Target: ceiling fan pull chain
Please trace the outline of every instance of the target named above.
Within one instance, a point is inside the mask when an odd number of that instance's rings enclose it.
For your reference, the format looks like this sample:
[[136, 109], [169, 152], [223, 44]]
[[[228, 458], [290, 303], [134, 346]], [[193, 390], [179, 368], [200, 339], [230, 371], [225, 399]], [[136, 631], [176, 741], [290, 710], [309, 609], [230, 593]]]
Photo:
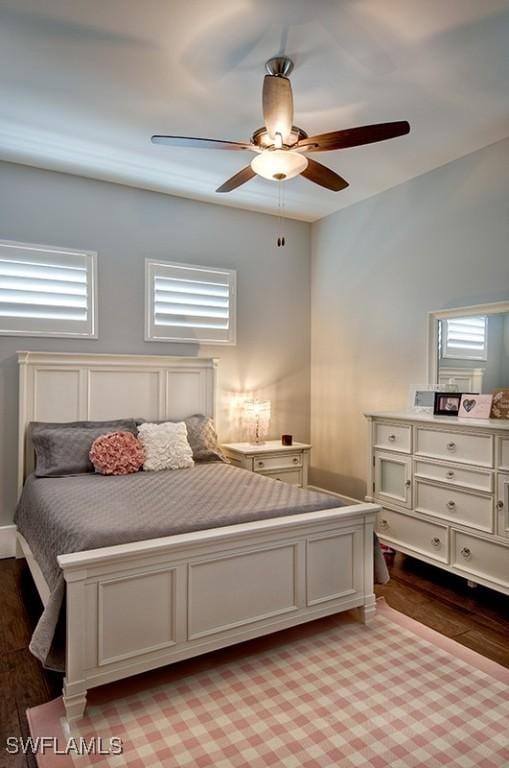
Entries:
[[[281, 216], [282, 204], [281, 200], [282, 192], [282, 184], [280, 181], [278, 184], [278, 230], [280, 234], [282, 227], [282, 214]], [[285, 247], [285, 239], [284, 235], [279, 234], [277, 238], [277, 247]], [[284, 196], [284, 189], [283, 194]]]
[[281, 204], [281, 185], [279, 184], [277, 185], [278, 197], [278, 209], [277, 230], [278, 234], [277, 241], [277, 248], [281, 247], [281, 238], [279, 233], [281, 228], [281, 210], [280, 212]]
[[[282, 202], [281, 203], [281, 209], [280, 214], [281, 228], [282, 230], [282, 226], [285, 204], [285, 188], [280, 184]], [[283, 248], [285, 245], [285, 237], [283, 233], [281, 240], [281, 244]]]

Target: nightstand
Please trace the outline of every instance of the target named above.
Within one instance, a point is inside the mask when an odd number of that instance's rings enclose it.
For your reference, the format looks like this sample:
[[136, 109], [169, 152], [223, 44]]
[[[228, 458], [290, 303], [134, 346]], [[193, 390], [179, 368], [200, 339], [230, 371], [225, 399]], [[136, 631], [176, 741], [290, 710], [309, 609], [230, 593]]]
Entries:
[[305, 487], [308, 481], [309, 456], [312, 445], [301, 443], [295, 443], [291, 446], [283, 446], [279, 440], [275, 440], [257, 444], [245, 442], [222, 444], [222, 450], [233, 465], [254, 472], [285, 482]]

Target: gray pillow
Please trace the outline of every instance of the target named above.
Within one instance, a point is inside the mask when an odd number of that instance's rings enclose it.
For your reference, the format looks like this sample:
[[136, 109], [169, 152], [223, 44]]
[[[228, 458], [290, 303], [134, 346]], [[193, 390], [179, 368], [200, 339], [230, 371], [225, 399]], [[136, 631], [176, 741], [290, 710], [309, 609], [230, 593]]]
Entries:
[[212, 419], [206, 416], [197, 414], [184, 419], [187, 429], [187, 433], [188, 441], [193, 452], [193, 458], [195, 462], [207, 462], [218, 461], [227, 462], [226, 458], [222, 452], [219, 446], [217, 434]]
[[137, 435], [137, 428], [134, 419], [124, 419], [111, 421], [55, 423], [32, 422], [30, 426], [32, 442], [36, 453], [36, 463], [35, 476], [40, 477], [54, 477], [94, 472], [94, 468], [89, 458], [89, 451], [95, 439], [102, 435], [117, 431], [126, 431]]
[[[228, 459], [224, 455], [219, 446], [218, 440], [213, 421], [210, 417], [200, 414], [196, 414], [181, 420], [186, 424], [187, 430], [187, 438], [193, 452], [193, 458], [195, 462], [209, 462], [218, 461], [229, 463]], [[166, 419], [162, 421], [154, 421], [150, 423], [160, 424], [173, 420]], [[143, 419], [135, 419], [138, 425], [146, 421]]]

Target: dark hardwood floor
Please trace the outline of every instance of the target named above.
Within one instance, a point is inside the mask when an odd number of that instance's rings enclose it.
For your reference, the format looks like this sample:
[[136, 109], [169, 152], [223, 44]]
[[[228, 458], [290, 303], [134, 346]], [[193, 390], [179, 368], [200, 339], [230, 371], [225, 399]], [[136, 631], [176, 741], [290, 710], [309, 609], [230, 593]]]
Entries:
[[26, 766], [36, 768], [35, 757], [9, 755], [5, 750], [7, 736], [28, 736], [28, 726], [25, 713], [26, 709], [48, 701], [60, 695], [62, 686], [62, 676], [45, 670], [29, 651], [28, 646], [32, 632], [42, 608], [38, 594], [25, 561], [23, 560], [5, 559], [0, 561], [0, 768], [21, 768]]
[[509, 668], [509, 597], [481, 586], [469, 587], [465, 579], [407, 556], [398, 553], [393, 557], [387, 559], [392, 580], [386, 585], [376, 587], [377, 596], [383, 596], [391, 607], [488, 658]]
[[[387, 585], [376, 587], [377, 595], [384, 596], [390, 606], [464, 645], [509, 668], [509, 597], [482, 587], [469, 588], [465, 580], [398, 553], [389, 563], [392, 579]], [[31, 633], [41, 610], [39, 598], [24, 560], [0, 560], [0, 768], [33, 768], [35, 761], [30, 757], [26, 758], [10, 756], [5, 751], [6, 736], [28, 735], [25, 710], [59, 696], [61, 692], [62, 679], [60, 675], [45, 671], [29, 652], [28, 645]]]

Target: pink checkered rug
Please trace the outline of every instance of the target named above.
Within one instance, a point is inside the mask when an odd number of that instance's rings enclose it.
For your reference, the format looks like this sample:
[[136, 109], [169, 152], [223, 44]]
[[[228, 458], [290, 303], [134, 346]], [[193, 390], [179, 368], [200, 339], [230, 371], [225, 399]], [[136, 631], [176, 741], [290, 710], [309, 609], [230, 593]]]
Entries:
[[[373, 625], [366, 627], [346, 613], [178, 665], [91, 693], [87, 715], [71, 730], [74, 738], [102, 737], [103, 751], [112, 736], [123, 741], [123, 754], [59, 757], [51, 753], [37, 756], [40, 768], [74, 767], [181, 768], [389, 768], [507, 768], [509, 764], [509, 671], [385, 606], [382, 602]], [[28, 711], [32, 735], [59, 735], [64, 746], [68, 737], [60, 699]]]

